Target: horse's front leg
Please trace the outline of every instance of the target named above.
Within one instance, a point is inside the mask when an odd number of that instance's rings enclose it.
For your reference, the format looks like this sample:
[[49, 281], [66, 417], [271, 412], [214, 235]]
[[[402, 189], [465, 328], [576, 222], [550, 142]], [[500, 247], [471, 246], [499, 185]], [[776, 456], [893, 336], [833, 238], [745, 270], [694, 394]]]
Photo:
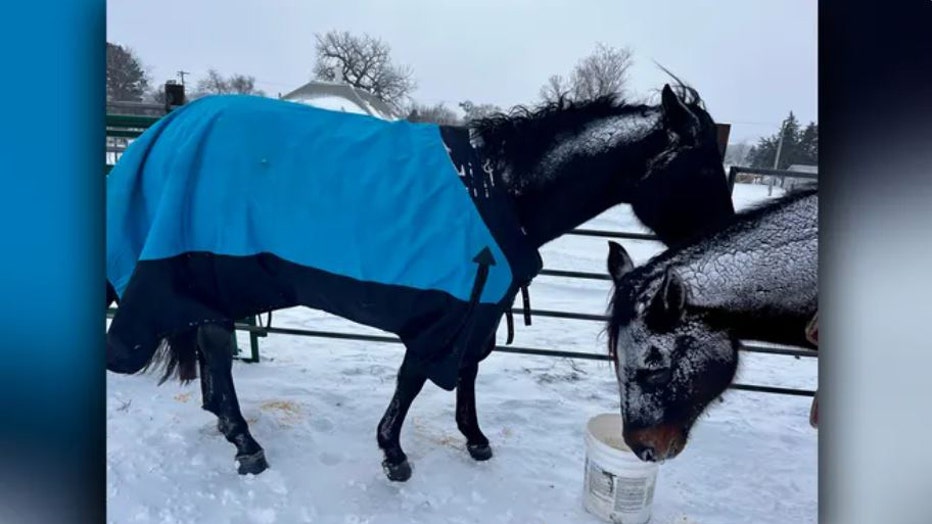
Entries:
[[383, 470], [390, 481], [405, 481], [409, 479], [412, 472], [406, 456], [400, 445], [400, 433], [404, 420], [413, 401], [419, 393], [426, 381], [426, 374], [420, 365], [406, 354], [398, 374], [396, 389], [392, 399], [378, 426], [377, 435], [378, 444], [384, 453]]
[[198, 328], [197, 335], [197, 342], [199, 349], [200, 374], [204, 409], [218, 416], [218, 428], [228, 441], [235, 445], [237, 450], [238, 472], [242, 474], [258, 474], [268, 468], [263, 449], [250, 434], [247, 423], [242, 414], [238, 402], [232, 376], [232, 361], [235, 350], [232, 334], [233, 330], [232, 325], [207, 324]]
[[[477, 418], [475, 391], [475, 382], [478, 371], [478, 362], [464, 364], [460, 371], [456, 391], [456, 420], [459, 430], [467, 439], [467, 450], [472, 458], [478, 461], [484, 461], [492, 458], [492, 451], [487, 438], [480, 429]], [[494, 345], [495, 341], [494, 336], [490, 343]]]

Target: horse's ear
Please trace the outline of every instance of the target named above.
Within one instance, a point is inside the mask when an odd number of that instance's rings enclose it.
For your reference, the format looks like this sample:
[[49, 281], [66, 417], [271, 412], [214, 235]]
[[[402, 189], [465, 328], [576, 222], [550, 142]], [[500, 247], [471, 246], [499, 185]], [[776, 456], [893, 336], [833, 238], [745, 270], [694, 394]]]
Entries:
[[669, 266], [665, 271], [661, 285], [651, 303], [649, 315], [651, 322], [660, 327], [669, 329], [682, 318], [685, 309], [687, 297], [687, 288], [681, 277]]
[[694, 137], [698, 135], [699, 122], [697, 118], [673, 91], [669, 84], [665, 84], [662, 90], [662, 108], [665, 122], [669, 130], [680, 136], [687, 137]]
[[607, 265], [608, 271], [616, 285], [621, 281], [622, 277], [633, 269], [634, 265], [632, 260], [624, 248], [618, 243], [613, 241], [609, 241], [609, 252], [607, 260]]

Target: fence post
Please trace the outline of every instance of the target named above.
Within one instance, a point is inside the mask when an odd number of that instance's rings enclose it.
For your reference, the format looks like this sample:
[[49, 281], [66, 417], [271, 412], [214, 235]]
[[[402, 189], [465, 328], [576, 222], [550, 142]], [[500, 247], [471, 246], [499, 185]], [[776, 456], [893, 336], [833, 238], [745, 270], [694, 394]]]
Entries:
[[173, 80], [169, 80], [164, 84], [165, 98], [165, 113], [170, 113], [174, 106], [180, 106], [186, 103], [185, 88], [184, 84], [179, 84]]
[[724, 162], [727, 149], [728, 141], [730, 134], [730, 129], [731, 125], [724, 123], [716, 123], [717, 133], [717, 138], [721, 156]]
[[[249, 339], [250, 353], [248, 358], [238, 357], [242, 362], [251, 363], [258, 363], [260, 360], [258, 342], [260, 335], [254, 331], [249, 331]], [[256, 317], [254, 316], [249, 316], [241, 321], [251, 327], [257, 326]], [[238, 356], [242, 354], [242, 350], [238, 346], [237, 341], [236, 330], [234, 329], [233, 334], [234, 342], [234, 346], [236, 349], [236, 355]]]

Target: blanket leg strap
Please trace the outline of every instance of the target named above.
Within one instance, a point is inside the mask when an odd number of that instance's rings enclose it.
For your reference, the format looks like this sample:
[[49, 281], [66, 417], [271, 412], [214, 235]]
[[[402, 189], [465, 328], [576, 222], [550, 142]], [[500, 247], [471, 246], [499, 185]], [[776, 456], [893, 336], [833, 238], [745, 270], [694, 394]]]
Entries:
[[506, 345], [510, 345], [514, 339], [514, 324], [513, 311], [511, 306], [505, 310], [506, 323], [507, 329], [507, 336]]
[[[524, 324], [529, 327], [532, 324], [531, 319], [529, 292], [527, 285], [520, 287], [522, 296]], [[513, 305], [505, 310], [505, 314], [507, 330], [507, 336], [506, 345], [510, 345], [514, 339], [514, 328]]]
[[523, 304], [524, 314], [524, 321], [526, 326], [531, 326], [530, 298], [529, 297], [529, 291], [527, 286], [522, 286], [521, 288]]

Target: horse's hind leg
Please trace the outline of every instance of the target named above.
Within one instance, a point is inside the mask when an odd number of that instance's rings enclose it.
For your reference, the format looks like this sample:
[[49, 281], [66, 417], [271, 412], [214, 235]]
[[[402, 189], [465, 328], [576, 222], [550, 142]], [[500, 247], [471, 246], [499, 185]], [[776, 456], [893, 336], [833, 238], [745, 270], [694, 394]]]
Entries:
[[235, 348], [232, 336], [233, 330], [232, 325], [207, 324], [198, 328], [197, 337], [203, 404], [203, 408], [218, 416], [218, 428], [228, 441], [235, 445], [237, 450], [236, 459], [239, 463], [238, 470], [240, 474], [258, 474], [268, 468], [263, 449], [250, 434], [247, 423], [241, 413], [234, 386], [232, 375], [232, 360]]
[[383, 470], [390, 481], [407, 481], [411, 475], [411, 468], [406, 456], [400, 445], [400, 434], [402, 425], [409, 409], [414, 399], [418, 395], [426, 381], [426, 375], [419, 365], [406, 354], [398, 374], [396, 390], [390, 403], [378, 426], [377, 437], [378, 444], [384, 453]]
[[[467, 450], [472, 458], [478, 461], [484, 461], [492, 458], [492, 451], [487, 438], [480, 429], [477, 418], [475, 394], [475, 382], [478, 371], [478, 362], [465, 364], [460, 370], [456, 391], [456, 420], [459, 430], [467, 439]], [[492, 344], [496, 343], [493, 337]]]

